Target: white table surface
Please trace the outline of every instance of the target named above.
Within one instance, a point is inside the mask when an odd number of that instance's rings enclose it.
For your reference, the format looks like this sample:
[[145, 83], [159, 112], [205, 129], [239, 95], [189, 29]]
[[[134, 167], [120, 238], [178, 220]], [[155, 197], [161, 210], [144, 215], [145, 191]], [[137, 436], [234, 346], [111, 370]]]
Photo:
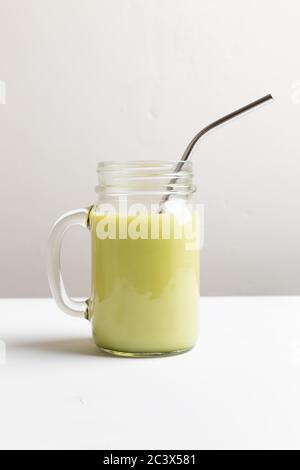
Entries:
[[[189, 353], [172, 357], [148, 359], [126, 359], [107, 356], [99, 351], [90, 338], [90, 325], [87, 320], [74, 319], [61, 313], [50, 299], [0, 299], [0, 338], [6, 345], [6, 362], [0, 365], [0, 449], [68, 448], [93, 449], [179, 449], [300, 448], [300, 297], [248, 297], [228, 298], [201, 298], [201, 330], [198, 346]], [[3, 344], [0, 359], [4, 362]]]

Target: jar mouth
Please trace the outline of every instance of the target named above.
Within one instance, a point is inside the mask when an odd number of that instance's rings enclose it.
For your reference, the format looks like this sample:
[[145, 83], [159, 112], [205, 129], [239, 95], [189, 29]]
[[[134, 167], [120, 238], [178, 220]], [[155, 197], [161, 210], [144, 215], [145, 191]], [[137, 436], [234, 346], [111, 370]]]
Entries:
[[[121, 169], [137, 169], [135, 170], [142, 169], [151, 169], [149, 168], [164, 169], [170, 168], [174, 169], [179, 162], [179, 160], [132, 160], [126, 161], [116, 160], [114, 161], [102, 161], [98, 162], [97, 167], [97, 172], [107, 171], [112, 170], [110, 171]], [[183, 162], [182, 170], [192, 170], [192, 162], [190, 161]]]
[[189, 195], [197, 190], [193, 184], [192, 162], [182, 162], [180, 170], [176, 170], [179, 162], [175, 160], [133, 160], [131, 161], [103, 161], [98, 163], [97, 170], [99, 181], [96, 191], [98, 194], [113, 195], [143, 194], [168, 195]]

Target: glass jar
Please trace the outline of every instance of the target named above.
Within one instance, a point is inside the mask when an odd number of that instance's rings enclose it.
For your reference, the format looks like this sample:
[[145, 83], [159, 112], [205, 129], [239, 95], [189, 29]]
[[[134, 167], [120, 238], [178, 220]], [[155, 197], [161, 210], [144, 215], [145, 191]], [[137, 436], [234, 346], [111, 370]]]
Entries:
[[[58, 306], [71, 315], [82, 316], [91, 321], [94, 341], [102, 350], [116, 355], [129, 356], [150, 356], [174, 354], [189, 350], [194, 346], [197, 336], [199, 289], [199, 217], [192, 199], [196, 189], [193, 185], [192, 162], [185, 162], [178, 173], [173, 172], [177, 162], [163, 161], [135, 161], [131, 162], [101, 162], [98, 166], [99, 183], [96, 189], [99, 199], [92, 207], [71, 212], [65, 215], [57, 221], [50, 236], [48, 266], [50, 288]], [[59, 254], [63, 234], [69, 226], [75, 224], [83, 225], [91, 231], [92, 245], [92, 283], [91, 296], [87, 301], [81, 302], [69, 298], [65, 291], [59, 268]]]

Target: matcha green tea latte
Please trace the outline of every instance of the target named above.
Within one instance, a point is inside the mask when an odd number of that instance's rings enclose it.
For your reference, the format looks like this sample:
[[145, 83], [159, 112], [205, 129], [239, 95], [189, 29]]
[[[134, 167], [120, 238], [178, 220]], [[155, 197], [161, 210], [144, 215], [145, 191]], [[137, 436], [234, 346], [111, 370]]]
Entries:
[[[167, 217], [165, 213], [157, 216], [146, 215], [148, 227], [149, 238], [128, 239], [118, 239], [118, 229], [121, 216], [111, 216], [111, 221], [116, 223], [117, 231], [117, 239], [102, 239], [97, 236], [97, 226], [103, 217], [92, 212], [90, 219], [90, 226], [92, 234], [92, 284], [93, 288], [89, 310], [93, 328], [94, 339], [97, 345], [106, 350], [121, 354], [154, 354], [184, 351], [191, 348], [195, 344], [197, 333], [199, 289], [199, 246], [191, 246], [193, 242], [183, 234], [175, 239], [174, 220], [171, 216], [170, 236], [163, 240], [161, 227]], [[158, 239], [151, 239], [151, 231], [158, 222], [160, 227]], [[189, 223], [193, 231], [197, 229], [196, 214]], [[135, 219], [129, 216], [123, 225], [127, 225]]]

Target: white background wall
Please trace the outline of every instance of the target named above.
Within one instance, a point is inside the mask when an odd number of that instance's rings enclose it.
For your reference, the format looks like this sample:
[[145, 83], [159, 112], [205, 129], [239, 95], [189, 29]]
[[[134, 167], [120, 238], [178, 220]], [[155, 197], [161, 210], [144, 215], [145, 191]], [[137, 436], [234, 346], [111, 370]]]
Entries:
[[[204, 203], [206, 214], [205, 247], [202, 254], [202, 294], [300, 294], [300, 134], [299, 130], [300, 94], [293, 87], [300, 78], [300, 1], [235, 0], [0, 0], [0, 79], [6, 82], [6, 104], [0, 104], [0, 144], [1, 166], [0, 195], [1, 232], [0, 255], [0, 296], [49, 296], [45, 267], [45, 246], [48, 233], [54, 220], [67, 210], [86, 205], [94, 201], [95, 171], [97, 161], [111, 159], [178, 159], [190, 138], [204, 125], [230, 111], [269, 92], [274, 94], [276, 102], [223, 127], [206, 138], [193, 154], [200, 201]], [[77, 229], [67, 235], [63, 260], [66, 283], [73, 295], [86, 295], [89, 291], [89, 234]]]

